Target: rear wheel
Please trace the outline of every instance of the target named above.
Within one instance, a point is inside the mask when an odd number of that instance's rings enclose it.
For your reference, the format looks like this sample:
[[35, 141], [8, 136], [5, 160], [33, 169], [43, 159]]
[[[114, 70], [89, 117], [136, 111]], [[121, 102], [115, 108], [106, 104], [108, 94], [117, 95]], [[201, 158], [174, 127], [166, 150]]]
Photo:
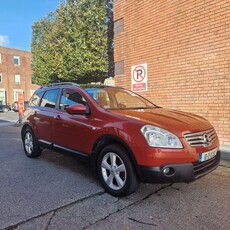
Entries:
[[37, 145], [36, 139], [32, 130], [30, 129], [32, 128], [26, 128], [26, 129], [23, 135], [23, 145], [25, 153], [29, 158], [34, 158], [40, 156], [42, 151], [38, 144]]
[[136, 191], [139, 184], [134, 170], [131, 161], [128, 156], [126, 151], [122, 147], [115, 145], [111, 145], [104, 148], [101, 152], [98, 159], [97, 166], [97, 170], [100, 180], [106, 191], [115, 196], [125, 196]]

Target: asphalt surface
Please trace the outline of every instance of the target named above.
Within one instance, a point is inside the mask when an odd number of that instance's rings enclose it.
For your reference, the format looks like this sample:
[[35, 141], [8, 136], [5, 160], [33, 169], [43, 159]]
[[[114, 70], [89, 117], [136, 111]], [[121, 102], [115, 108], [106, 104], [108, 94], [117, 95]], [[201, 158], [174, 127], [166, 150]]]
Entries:
[[[189, 184], [169, 184], [159, 185], [141, 184], [137, 192], [124, 198], [116, 198], [106, 193], [99, 183], [97, 177], [87, 164], [78, 161], [74, 159], [48, 150], [44, 150], [42, 156], [36, 159], [30, 159], [25, 156], [20, 136], [20, 127], [11, 126], [18, 120], [12, 112], [7, 115], [0, 114], [0, 229], [25, 230], [30, 229], [34, 230], [93, 229], [154, 229], [158, 230], [173, 229], [208, 229], [218, 229], [230, 230], [230, 161], [221, 161], [219, 168], [207, 176]], [[10, 116], [11, 122], [6, 124], [6, 120], [3, 116]]]

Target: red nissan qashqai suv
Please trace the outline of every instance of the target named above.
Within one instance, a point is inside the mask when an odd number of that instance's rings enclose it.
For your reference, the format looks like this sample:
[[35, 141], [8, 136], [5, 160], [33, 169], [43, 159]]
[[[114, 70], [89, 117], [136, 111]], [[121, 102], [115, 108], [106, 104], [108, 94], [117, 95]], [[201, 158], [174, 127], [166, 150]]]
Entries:
[[89, 162], [97, 173], [100, 180], [106, 191], [115, 196], [124, 196], [133, 192], [137, 189], [139, 182], [158, 183], [190, 182], [209, 173], [217, 167], [220, 160], [219, 143], [217, 135], [212, 125], [205, 119], [196, 115], [179, 111], [161, 108], [131, 91], [118, 87], [109, 87], [105, 86], [92, 88], [81, 88], [76, 84], [67, 82], [47, 85], [38, 89], [30, 99], [29, 106], [24, 113], [24, 119], [21, 134], [25, 152], [28, 157], [32, 158], [40, 156], [42, 149], [46, 148], [76, 156]]

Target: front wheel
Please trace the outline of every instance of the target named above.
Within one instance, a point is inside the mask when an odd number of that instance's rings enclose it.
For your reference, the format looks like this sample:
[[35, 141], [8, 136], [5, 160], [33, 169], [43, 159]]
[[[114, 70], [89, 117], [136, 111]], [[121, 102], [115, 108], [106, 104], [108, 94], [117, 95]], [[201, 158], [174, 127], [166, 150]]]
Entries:
[[98, 159], [97, 166], [97, 170], [99, 178], [102, 184], [106, 191], [115, 196], [125, 196], [134, 192], [137, 188], [139, 184], [132, 164], [126, 151], [122, 147], [115, 145], [111, 145], [104, 148], [101, 152]]
[[23, 145], [25, 153], [29, 158], [34, 158], [40, 156], [42, 151], [38, 144], [37, 145], [36, 139], [32, 130], [30, 129], [32, 128], [26, 128], [26, 129], [23, 135]]

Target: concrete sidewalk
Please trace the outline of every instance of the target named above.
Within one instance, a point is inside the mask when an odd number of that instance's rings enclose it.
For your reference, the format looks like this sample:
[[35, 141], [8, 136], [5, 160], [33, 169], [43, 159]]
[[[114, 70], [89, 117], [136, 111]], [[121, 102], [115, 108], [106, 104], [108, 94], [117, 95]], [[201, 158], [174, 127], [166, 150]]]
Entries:
[[230, 160], [230, 146], [228, 145], [221, 145], [220, 147], [221, 155], [221, 159], [226, 160]]

